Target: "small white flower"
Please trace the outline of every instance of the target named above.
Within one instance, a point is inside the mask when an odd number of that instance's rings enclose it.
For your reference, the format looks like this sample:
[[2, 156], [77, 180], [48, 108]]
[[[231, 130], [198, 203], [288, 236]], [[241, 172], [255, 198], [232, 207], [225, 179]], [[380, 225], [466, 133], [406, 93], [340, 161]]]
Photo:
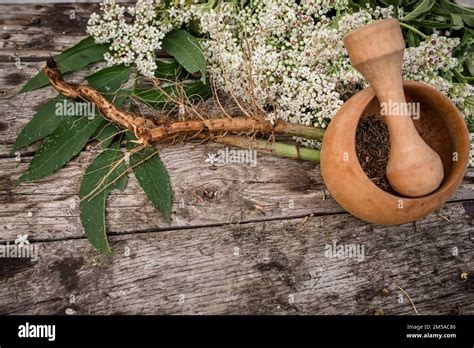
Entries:
[[270, 124], [274, 126], [276, 122], [276, 114], [273, 112], [269, 113], [268, 113], [265, 118], [266, 121], [270, 122]]
[[28, 235], [26, 234], [22, 234], [24, 235], [17, 235], [17, 239], [15, 240], [15, 244], [18, 244], [19, 247], [22, 247], [30, 244], [30, 242], [28, 240]]
[[206, 163], [210, 163], [211, 167], [213, 165], [215, 164], [213, 163], [218, 161], [217, 154], [213, 153], [209, 153], [208, 156], [205, 161]]

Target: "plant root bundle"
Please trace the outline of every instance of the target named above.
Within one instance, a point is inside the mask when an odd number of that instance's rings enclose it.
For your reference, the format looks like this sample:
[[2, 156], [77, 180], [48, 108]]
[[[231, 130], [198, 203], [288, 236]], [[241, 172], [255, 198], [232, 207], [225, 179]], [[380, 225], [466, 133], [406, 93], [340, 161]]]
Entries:
[[[97, 107], [102, 115], [108, 120], [123, 128], [130, 130], [138, 138], [137, 142], [147, 146], [176, 136], [194, 134], [207, 134], [212, 136], [230, 132], [244, 132], [259, 133], [272, 136], [276, 134], [302, 137], [307, 139], [322, 140], [324, 129], [281, 121], [272, 122], [256, 117], [228, 117], [212, 119], [193, 120], [174, 122], [168, 122], [158, 125], [151, 126], [147, 119], [140, 115], [122, 110], [106, 99], [96, 90], [86, 85], [67, 83], [63, 78], [56, 61], [52, 57], [47, 61], [44, 71], [53, 87], [60, 93], [67, 97], [74, 99], [82, 99], [92, 103]], [[225, 135], [220, 143], [226, 141]]]

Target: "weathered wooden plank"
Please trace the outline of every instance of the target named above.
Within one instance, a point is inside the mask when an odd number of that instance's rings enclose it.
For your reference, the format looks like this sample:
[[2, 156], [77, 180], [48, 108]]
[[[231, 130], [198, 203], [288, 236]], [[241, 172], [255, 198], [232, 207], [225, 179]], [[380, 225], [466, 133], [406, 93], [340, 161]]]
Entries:
[[[210, 224], [242, 220], [249, 220], [279, 216], [299, 216], [311, 213], [333, 213], [342, 211], [333, 200], [322, 202], [324, 186], [318, 169], [312, 174], [305, 173], [315, 165], [267, 158], [259, 159], [258, 169], [245, 166], [233, 166], [211, 170], [205, 161], [209, 153], [216, 152], [219, 147], [191, 147], [166, 149], [163, 153], [163, 158], [168, 165], [175, 184], [174, 188], [176, 212], [174, 224], [178, 226], [193, 224]], [[80, 177], [90, 157], [90, 153], [83, 153], [76, 162], [72, 163], [62, 171], [43, 182], [46, 186], [42, 189], [40, 183], [25, 184], [18, 188], [13, 189], [12, 184], [26, 167], [29, 157], [20, 157], [26, 153], [30, 154], [36, 150], [36, 144], [21, 150], [18, 158], [9, 156], [9, 152], [16, 136], [29, 120], [34, 112], [47, 98], [56, 95], [51, 88], [3, 99], [4, 124], [0, 131], [2, 141], [0, 155], [4, 157], [2, 167], [3, 189], [5, 207], [3, 211], [5, 231], [1, 238], [6, 239], [16, 236], [20, 231], [27, 232], [39, 239], [82, 235], [82, 229], [79, 223], [76, 193], [77, 194]], [[109, 213], [111, 231], [137, 231], [137, 222], [144, 229], [163, 227], [163, 221], [157, 212], [148, 202], [134, 180], [129, 185], [131, 191], [112, 196]], [[96, 67], [73, 77], [79, 81]], [[287, 184], [285, 177], [278, 173], [282, 173], [298, 179]], [[254, 182], [249, 185], [243, 181], [253, 178]], [[203, 209], [207, 201], [211, 201], [210, 205]], [[16, 89], [20, 88], [23, 83], [18, 83]], [[297, 192], [305, 190], [303, 196]], [[24, 214], [31, 215], [23, 219]], [[215, 107], [211, 112], [218, 112]], [[36, 226], [33, 232], [31, 226]]]
[[[45, 87], [39, 90], [22, 94], [17, 94], [24, 84], [39, 71], [44, 68], [45, 62], [49, 55], [38, 61], [30, 62], [21, 60], [17, 62], [0, 62], [0, 90], [3, 91], [1, 100], [5, 108], [13, 108], [19, 104], [17, 103], [27, 97], [32, 107], [38, 106], [48, 98], [56, 94], [51, 87]], [[71, 81], [84, 83], [84, 77], [106, 65], [102, 63], [91, 66], [73, 74], [69, 74], [67, 79]]]
[[[52, 50], [56, 51], [64, 49], [64, 37], [84, 36], [88, 18], [92, 12], [97, 12], [99, 8], [99, 4], [71, 4], [42, 4], [0, 5], [0, 27], [2, 34], [0, 44], [0, 49], [8, 49], [21, 50], [26, 49], [47, 50]], [[71, 40], [69, 37], [65, 40]]]
[[14, 93], [18, 91], [17, 85], [26, 82], [51, 54], [56, 54], [73, 45], [85, 36], [87, 20], [92, 12], [98, 10], [98, 4], [74, 4], [0, 5], [0, 63], [21, 62], [21, 66], [30, 66], [36, 68], [30, 73], [9, 68], [9, 66], [0, 66], [0, 75], [4, 74], [3, 69], [7, 70], [8, 81], [7, 85], [0, 82], [0, 95], [7, 90]]
[[[199, 145], [187, 144], [165, 149], [161, 152], [161, 156], [170, 173], [172, 179], [174, 198], [172, 227], [216, 224], [232, 222], [291, 217], [313, 214], [330, 214], [343, 212], [326, 190], [318, 165], [267, 156], [257, 157], [257, 166], [253, 167], [246, 164], [228, 164], [212, 168], [206, 160], [208, 154], [217, 152], [221, 147], [215, 144]], [[15, 187], [14, 183], [27, 167], [31, 157], [9, 158], [0, 159], [0, 215], [3, 227], [0, 240], [11, 240], [21, 233], [28, 233], [32, 238], [41, 239], [76, 237], [83, 235], [79, 221], [78, 192], [82, 174], [94, 155], [84, 150], [78, 157], [56, 173], [38, 182], [28, 183]], [[109, 230], [115, 232], [127, 232], [170, 227], [165, 224], [158, 211], [151, 205], [131, 173], [126, 191], [112, 194], [109, 200], [108, 215]], [[455, 201], [474, 199], [474, 169], [470, 169], [461, 186], [451, 200]]]
[[[467, 209], [460, 203], [448, 204], [442, 211], [443, 219], [434, 214], [416, 223], [397, 226], [384, 226], [368, 224], [346, 214], [271, 222], [116, 236], [110, 238], [115, 255], [109, 258], [100, 257], [84, 239], [37, 243], [39, 259], [35, 262], [24, 259], [6, 259], [0, 263], [0, 314], [113, 314], [370, 314], [381, 310], [386, 314], [414, 314], [413, 308], [396, 286], [402, 287], [410, 296], [420, 314], [474, 314], [474, 290], [472, 277], [462, 281], [460, 274], [466, 272], [473, 274], [474, 246], [472, 242], [473, 216], [465, 212], [472, 209], [473, 201]], [[364, 247], [363, 253], [348, 255], [344, 258], [332, 257], [325, 252], [332, 243]]]
[[[216, 144], [200, 145], [188, 144], [162, 150], [161, 156], [169, 171], [172, 179], [174, 198], [172, 226], [202, 225], [312, 214], [325, 214], [342, 212], [341, 208], [330, 198], [322, 180], [319, 167], [314, 164], [265, 156], [257, 157], [257, 166], [253, 167], [246, 164], [230, 164], [211, 167], [206, 161], [207, 156], [221, 148]], [[82, 152], [79, 157], [50, 177], [34, 183], [25, 183], [18, 187], [12, 185], [26, 168], [31, 157], [21, 158], [19, 162], [12, 158], [0, 158], [0, 214], [3, 227], [0, 240], [8, 240], [21, 233], [27, 233], [35, 239], [74, 237], [83, 235], [80, 225], [77, 193], [82, 173], [92, 158], [91, 153]], [[109, 229], [116, 232], [133, 231], [167, 227], [158, 211], [152, 206], [131, 174], [126, 190], [122, 193], [114, 193], [109, 200], [108, 217]]]
[[[59, 172], [41, 181], [13, 187], [12, 183], [26, 167], [36, 146], [22, 150], [18, 161], [7, 154], [17, 134], [43, 102], [56, 94], [49, 88], [19, 96], [14, 96], [24, 83], [40, 69], [48, 57], [77, 42], [84, 35], [85, 21], [96, 5], [71, 5], [35, 6], [0, 5], [0, 28], [2, 35], [0, 43], [0, 174], [0, 240], [10, 242], [20, 234], [28, 234], [31, 241], [40, 248], [38, 262], [21, 259], [0, 259], [0, 314], [101, 313], [271, 314], [373, 314], [381, 309], [387, 314], [409, 314], [414, 312], [407, 299], [399, 303], [399, 285], [409, 293], [420, 313], [429, 314], [463, 313], [474, 314], [473, 263], [474, 170], [469, 170], [460, 188], [450, 203], [439, 212], [415, 223], [398, 226], [379, 226], [366, 223], [348, 215], [329, 197], [323, 201], [324, 186], [318, 165], [260, 156], [256, 168], [245, 165], [228, 165], [212, 170], [204, 159], [221, 147], [216, 145], [200, 146], [185, 145], [166, 149], [161, 154], [171, 174], [174, 194], [173, 224], [168, 227], [141, 191], [132, 174], [125, 192], [112, 194], [109, 200], [107, 225], [112, 233], [110, 240], [116, 253], [111, 259], [99, 256], [82, 236], [79, 218], [77, 193], [81, 174], [91, 154], [85, 151]], [[333, 242], [365, 246], [365, 260], [325, 258], [325, 247]], [[72, 77], [77, 81], [82, 81], [86, 71]], [[468, 280], [461, 280], [460, 272], [470, 273]], [[299, 219], [311, 214], [336, 214]], [[71, 8], [75, 10], [76, 20], [69, 17]]]

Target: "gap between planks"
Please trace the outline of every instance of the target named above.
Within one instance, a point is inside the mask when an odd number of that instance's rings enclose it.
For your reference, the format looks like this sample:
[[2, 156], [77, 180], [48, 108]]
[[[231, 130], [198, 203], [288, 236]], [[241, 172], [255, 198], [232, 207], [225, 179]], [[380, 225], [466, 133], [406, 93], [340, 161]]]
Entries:
[[[241, 222], [228, 222], [204, 224], [181, 226], [160, 227], [152, 228], [148, 228], [140, 230], [124, 231], [111, 231], [107, 232], [107, 237], [118, 236], [125, 236], [130, 235], [143, 234], [178, 231], [190, 230], [197, 229], [214, 228], [252, 224], [280, 221], [287, 221], [303, 219], [307, 218], [337, 216], [337, 215], [344, 216], [352, 216], [346, 212], [334, 212], [332, 213], [320, 213], [300, 214], [288, 216], [246, 220]], [[80, 236], [74, 236], [55, 238], [32, 238], [28, 240], [31, 243], [46, 243], [73, 240], [81, 240], [86, 239], [86, 236], [82, 235]], [[0, 244], [8, 242], [5, 240], [0, 240]], [[463, 201], [453, 201], [453, 203], [462, 203]], [[463, 200], [468, 201], [470, 200]]]
[[[128, 231], [111, 231], [106, 233], [108, 237], [135, 235], [151, 234], [163, 232], [174, 232], [205, 229], [208, 228], [214, 228], [244, 225], [269, 222], [298, 220], [312, 218], [321, 218], [333, 216], [340, 216], [344, 218], [350, 217], [359, 218], [352, 216], [349, 212], [343, 212], [321, 213], [300, 214], [285, 216], [246, 220], [241, 222], [228, 222], [204, 224], [181, 226], [160, 227], [143, 229]], [[87, 238], [84, 234], [80, 236], [74, 236], [54, 238], [35, 238], [29, 239], [29, 243], [50, 243], [74, 240], [83, 240]], [[437, 213], [444, 207], [457, 204], [470, 203], [474, 203], [474, 199], [460, 199], [446, 202], [441, 208], [430, 214], [427, 216], [435, 215], [444, 220], [446, 220]], [[411, 224], [412, 222], [414, 230], [417, 230], [416, 220], [402, 225]], [[0, 244], [6, 243], [6, 240], [0, 240]], [[371, 223], [359, 220], [367, 224], [376, 225]]]

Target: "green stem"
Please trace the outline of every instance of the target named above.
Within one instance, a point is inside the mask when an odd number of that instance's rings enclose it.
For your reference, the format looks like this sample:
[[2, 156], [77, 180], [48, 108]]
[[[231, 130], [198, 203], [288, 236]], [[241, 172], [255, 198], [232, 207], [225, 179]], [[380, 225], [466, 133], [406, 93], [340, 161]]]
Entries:
[[462, 83], [470, 82], [474, 81], [474, 77], [466, 76], [465, 76], [458, 71], [460, 70], [454, 69], [451, 70], [453, 73], [458, 79]]
[[431, 37], [423, 33], [414, 27], [402, 22], [400, 22], [400, 26], [412, 31], [422, 37], [426, 40], [427, 40]]
[[270, 153], [273, 153], [278, 156], [283, 157], [302, 160], [307, 161], [320, 162], [320, 151], [316, 149], [312, 149], [278, 142], [270, 143], [267, 141], [259, 140], [255, 142], [257, 142], [259, 146], [269, 149]]

